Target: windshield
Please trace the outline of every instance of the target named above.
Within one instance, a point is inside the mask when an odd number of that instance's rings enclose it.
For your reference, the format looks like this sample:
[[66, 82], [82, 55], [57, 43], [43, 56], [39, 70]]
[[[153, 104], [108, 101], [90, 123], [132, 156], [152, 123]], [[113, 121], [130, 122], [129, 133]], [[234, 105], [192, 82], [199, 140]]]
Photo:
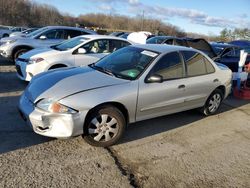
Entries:
[[61, 51], [65, 51], [73, 48], [79, 45], [80, 44], [84, 43], [85, 41], [89, 40], [89, 38], [79, 37], [75, 37], [77, 38], [73, 38], [63, 42], [59, 44], [52, 47], [54, 49]]
[[49, 28], [45, 27], [42, 27], [44, 28], [41, 28], [32, 32], [25, 36], [30, 37], [31, 37], [35, 36], [40, 33], [41, 33]]
[[97, 62], [97, 63], [90, 65], [93, 68], [100, 71], [120, 78], [129, 80], [133, 80], [137, 79], [140, 75], [146, 68], [158, 55], [158, 53], [147, 50], [141, 48], [129, 46], [121, 49], [105, 57]]

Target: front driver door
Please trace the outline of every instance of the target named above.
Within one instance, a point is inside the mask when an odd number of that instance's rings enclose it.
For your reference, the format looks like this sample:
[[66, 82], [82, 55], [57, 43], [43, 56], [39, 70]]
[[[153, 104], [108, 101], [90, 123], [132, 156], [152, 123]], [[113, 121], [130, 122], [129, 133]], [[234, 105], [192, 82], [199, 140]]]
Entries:
[[[40, 46], [47, 47], [52, 45], [57, 44], [65, 40], [65, 33], [63, 29], [54, 29], [52, 30], [46, 31], [46, 32], [40, 35], [37, 39], [39, 43]], [[47, 38], [45, 39], [41, 39], [39, 38], [43, 36]]]
[[137, 111], [136, 120], [138, 121], [146, 119], [164, 115], [176, 112], [181, 111], [185, 108], [184, 104], [185, 98], [185, 69], [183, 60], [178, 52], [172, 52], [163, 56], [154, 66], [150, 72], [148, 76], [153, 75], [160, 75], [163, 79], [163, 83], [147, 83], [143, 80], [140, 80], [139, 89]]

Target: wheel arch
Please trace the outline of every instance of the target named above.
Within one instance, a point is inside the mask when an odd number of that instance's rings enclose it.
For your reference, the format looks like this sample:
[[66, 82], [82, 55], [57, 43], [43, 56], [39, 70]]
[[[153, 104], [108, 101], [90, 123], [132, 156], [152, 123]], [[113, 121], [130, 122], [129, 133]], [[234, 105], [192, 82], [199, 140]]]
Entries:
[[50, 70], [58, 68], [68, 67], [68, 65], [63, 63], [57, 63], [52, 65], [47, 69]]
[[222, 91], [223, 95], [223, 99], [224, 99], [226, 91], [226, 87], [223, 85], [218, 86], [215, 90], [218, 89]]
[[118, 102], [114, 102], [110, 101], [112, 102], [107, 102], [99, 104], [88, 111], [87, 115], [86, 116], [84, 123], [84, 128], [86, 124], [88, 119], [93, 112], [97, 109], [107, 106], [111, 106], [115, 107], [121, 111], [124, 116], [126, 124], [127, 126], [129, 122], [129, 114], [127, 109], [122, 103]]
[[27, 45], [18, 45], [20, 46], [16, 46], [12, 51], [12, 56], [11, 54], [12, 59], [13, 59], [16, 52], [21, 49], [26, 49], [30, 50], [35, 49], [31, 46]]

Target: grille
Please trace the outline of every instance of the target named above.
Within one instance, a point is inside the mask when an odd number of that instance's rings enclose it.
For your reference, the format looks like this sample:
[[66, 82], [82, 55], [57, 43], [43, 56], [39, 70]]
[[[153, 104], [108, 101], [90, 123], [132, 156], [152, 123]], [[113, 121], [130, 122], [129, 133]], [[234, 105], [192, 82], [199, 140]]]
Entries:
[[17, 57], [16, 61], [27, 62], [28, 62], [28, 59], [18, 58]]

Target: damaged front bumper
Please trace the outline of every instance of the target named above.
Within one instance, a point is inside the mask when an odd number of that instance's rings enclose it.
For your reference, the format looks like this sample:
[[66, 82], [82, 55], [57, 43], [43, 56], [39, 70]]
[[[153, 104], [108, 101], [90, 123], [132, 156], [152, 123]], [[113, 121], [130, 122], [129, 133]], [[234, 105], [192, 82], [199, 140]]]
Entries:
[[54, 113], [46, 112], [36, 107], [27, 97], [24, 92], [20, 99], [19, 106], [19, 111], [21, 115], [21, 116], [30, 126], [36, 133], [44, 136], [58, 138], [67, 138], [83, 134], [83, 128], [85, 117], [87, 113], [88, 112], [79, 112], [75, 114], [68, 114]]

